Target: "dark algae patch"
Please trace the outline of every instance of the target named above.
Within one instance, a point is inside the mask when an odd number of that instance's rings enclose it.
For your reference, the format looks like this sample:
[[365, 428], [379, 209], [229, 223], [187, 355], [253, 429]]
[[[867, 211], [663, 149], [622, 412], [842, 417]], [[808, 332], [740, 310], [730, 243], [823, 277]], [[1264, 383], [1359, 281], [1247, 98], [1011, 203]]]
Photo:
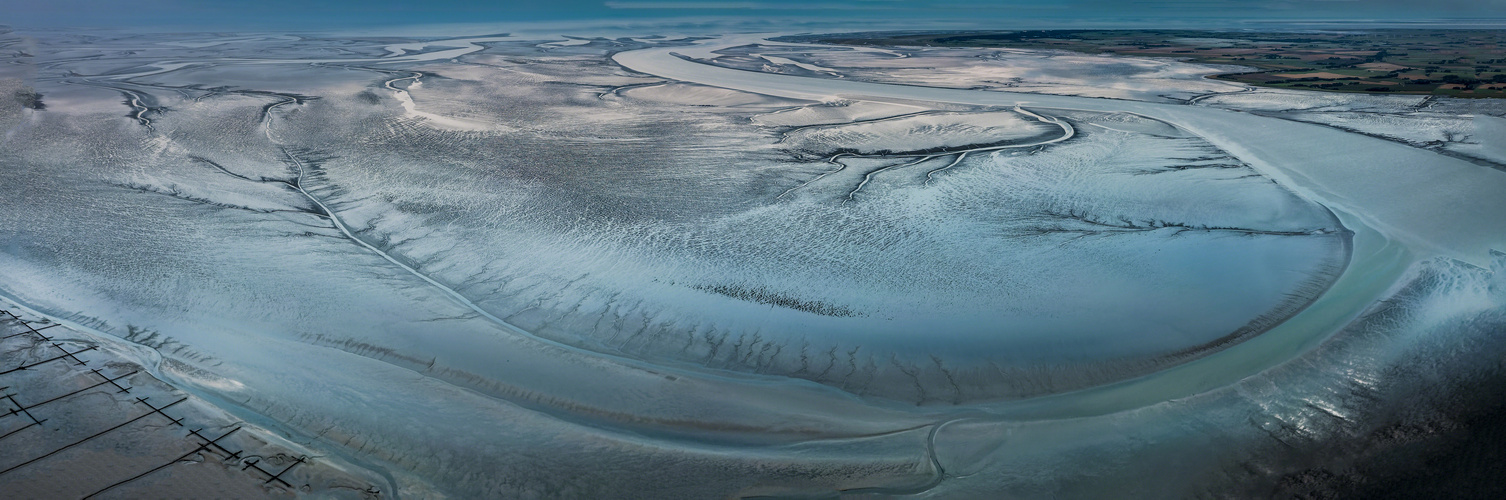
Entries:
[[808, 300], [777, 291], [772, 291], [762, 287], [739, 283], [735, 284], [696, 285], [692, 289], [723, 295], [736, 299], [802, 311], [818, 315], [838, 317], [853, 317], [862, 315], [847, 307], [840, 305], [832, 304], [819, 300]]

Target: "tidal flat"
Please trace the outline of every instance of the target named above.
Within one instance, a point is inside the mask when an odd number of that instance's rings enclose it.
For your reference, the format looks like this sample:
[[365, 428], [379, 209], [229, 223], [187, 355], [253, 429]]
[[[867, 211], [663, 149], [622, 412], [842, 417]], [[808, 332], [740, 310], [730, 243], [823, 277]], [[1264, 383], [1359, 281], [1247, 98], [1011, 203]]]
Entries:
[[66, 327], [211, 407], [317, 453], [371, 487], [317, 493], [266, 483], [269, 496], [644, 498], [899, 496], [962, 498], [1261, 496], [1367, 491], [1491, 425], [1499, 400], [1470, 391], [1500, 386], [1506, 321], [1505, 111], [1488, 100], [1263, 88], [1208, 77], [1228, 69], [1195, 61], [1006, 48], [823, 44], [781, 33], [483, 33], [438, 37], [300, 33], [235, 34], [22, 30], [0, 34], [9, 61], [0, 70], [0, 295], [35, 321]]

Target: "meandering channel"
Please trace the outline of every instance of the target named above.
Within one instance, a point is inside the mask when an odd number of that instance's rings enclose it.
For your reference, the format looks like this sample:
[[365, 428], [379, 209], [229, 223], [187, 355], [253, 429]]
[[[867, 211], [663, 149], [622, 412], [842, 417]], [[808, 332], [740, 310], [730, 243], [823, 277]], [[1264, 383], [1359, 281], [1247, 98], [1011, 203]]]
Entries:
[[779, 97], [819, 101], [837, 99], [901, 102], [927, 101], [982, 106], [1026, 106], [1106, 112], [1129, 112], [1172, 123], [1202, 137], [1300, 195], [1328, 207], [1354, 234], [1351, 262], [1329, 290], [1301, 312], [1263, 334], [1224, 351], [1141, 378], [1075, 392], [986, 406], [1014, 418], [1072, 417], [1108, 413], [1191, 395], [1230, 383], [1293, 358], [1344, 326], [1385, 294], [1417, 259], [1443, 255], [1485, 267], [1492, 251], [1506, 247], [1506, 174], [1429, 151], [1328, 128], [1216, 108], [1068, 96], [924, 87], [775, 74], [722, 67], [708, 62], [718, 50], [761, 41], [761, 37], [743, 35], [702, 41], [691, 47], [662, 47], [620, 52], [612, 58], [629, 70], [674, 80]]

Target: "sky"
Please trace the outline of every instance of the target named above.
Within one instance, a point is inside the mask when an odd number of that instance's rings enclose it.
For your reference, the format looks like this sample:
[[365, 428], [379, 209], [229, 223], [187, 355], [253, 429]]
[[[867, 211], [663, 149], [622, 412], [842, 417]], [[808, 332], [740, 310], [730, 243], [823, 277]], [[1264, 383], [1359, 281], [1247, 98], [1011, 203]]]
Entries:
[[21, 27], [201, 27], [207, 29], [257, 28], [266, 29], [461, 23], [513, 23], [537, 21], [608, 21], [635, 22], [658, 19], [725, 19], [750, 22], [785, 20], [813, 23], [870, 22], [875, 24], [923, 27], [933, 24], [1010, 28], [1020, 27], [1181, 25], [1252, 22], [1457, 20], [1462, 27], [1472, 20], [1506, 18], [1506, 0], [949, 0], [491, 0], [269, 0], [245, 1], [159, 0], [0, 0], [0, 24]]

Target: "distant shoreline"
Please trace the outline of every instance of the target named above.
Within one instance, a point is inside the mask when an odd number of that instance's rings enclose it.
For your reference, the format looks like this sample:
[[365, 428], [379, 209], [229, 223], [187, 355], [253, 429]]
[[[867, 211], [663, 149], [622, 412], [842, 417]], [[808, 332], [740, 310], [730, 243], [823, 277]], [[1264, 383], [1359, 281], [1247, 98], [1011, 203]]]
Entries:
[[1207, 77], [1261, 87], [1331, 92], [1388, 95], [1430, 95], [1463, 98], [1506, 98], [1506, 44], [1495, 43], [1506, 36], [1506, 30], [1385, 29], [1336, 32], [1262, 32], [1171, 30], [1060, 30], [849, 33], [787, 37], [804, 41], [843, 45], [865, 45], [1036, 49], [1146, 57], [1170, 57], [1211, 65], [1247, 67], [1252, 71], [1228, 71]]

